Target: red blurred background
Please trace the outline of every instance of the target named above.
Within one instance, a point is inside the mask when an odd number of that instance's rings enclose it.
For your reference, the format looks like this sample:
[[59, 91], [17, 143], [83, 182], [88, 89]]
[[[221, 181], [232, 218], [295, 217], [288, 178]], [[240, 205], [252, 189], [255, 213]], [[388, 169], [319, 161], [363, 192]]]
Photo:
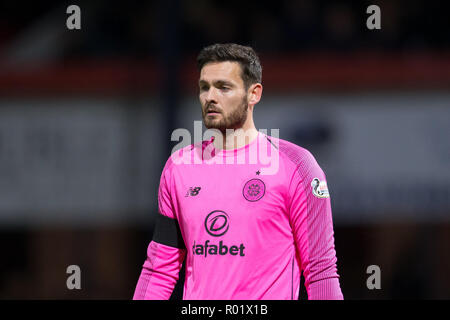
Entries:
[[[345, 299], [450, 299], [450, 293], [450, 175], [450, 42], [448, 17], [440, 3], [432, 1], [364, 1], [358, 2], [297, 0], [255, 5], [236, 1], [149, 1], [145, 3], [130, 0], [118, 6], [106, 1], [76, 1], [81, 10], [81, 30], [67, 30], [67, 6], [55, 1], [42, 1], [25, 5], [12, 2], [0, 4], [0, 240], [3, 255], [0, 265], [0, 299], [131, 299], [153, 230], [153, 221], [157, 211], [157, 188], [162, 168], [176, 141], [170, 141], [171, 132], [177, 128], [193, 129], [193, 121], [202, 120], [197, 95], [196, 55], [202, 47], [214, 43], [235, 42], [252, 46], [260, 56], [263, 67], [263, 100], [256, 106], [255, 123], [258, 129], [280, 129], [280, 137], [310, 149], [327, 175], [332, 200], [338, 267]], [[381, 30], [368, 30], [366, 7], [375, 3], [381, 8]], [[73, 263], [81, 268], [81, 290], [68, 290], [66, 268]], [[381, 268], [381, 290], [369, 290], [366, 285], [368, 266], [374, 264]], [[182, 298], [183, 270], [172, 299]], [[302, 300], [307, 298], [302, 287]]]

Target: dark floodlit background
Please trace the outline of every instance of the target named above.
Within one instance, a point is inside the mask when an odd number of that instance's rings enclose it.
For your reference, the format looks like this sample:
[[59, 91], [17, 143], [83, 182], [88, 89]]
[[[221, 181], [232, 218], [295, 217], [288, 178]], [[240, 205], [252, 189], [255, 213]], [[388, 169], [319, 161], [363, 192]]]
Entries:
[[[345, 299], [450, 299], [450, 31], [448, 13], [437, 1], [368, 1], [338, 2], [309, 0], [250, 3], [246, 1], [129, 1], [119, 3], [107, 1], [37, 1], [33, 2], [1, 1], [0, 10], [0, 299], [131, 299], [152, 236], [154, 219], [157, 212], [157, 189], [162, 168], [176, 142], [170, 142], [171, 132], [176, 128], [185, 128], [193, 132], [194, 120], [201, 120], [197, 91], [196, 55], [203, 46], [214, 43], [236, 42], [253, 46], [260, 55], [263, 66], [264, 96], [254, 112], [257, 129], [280, 129], [280, 137], [311, 150], [326, 174], [331, 195], [340, 281]], [[81, 30], [68, 31], [66, 9], [71, 3], [81, 7]], [[381, 30], [368, 30], [366, 9], [371, 3], [381, 7]], [[80, 265], [82, 290], [67, 290], [68, 265]], [[381, 290], [368, 290], [366, 268], [377, 264], [381, 270]], [[182, 297], [183, 272], [172, 299]]]

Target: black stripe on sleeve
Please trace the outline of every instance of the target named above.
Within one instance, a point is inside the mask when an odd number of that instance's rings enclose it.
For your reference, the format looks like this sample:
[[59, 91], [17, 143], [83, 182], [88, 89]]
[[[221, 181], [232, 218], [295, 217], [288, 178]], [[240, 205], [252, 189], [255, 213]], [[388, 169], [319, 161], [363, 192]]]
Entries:
[[168, 217], [161, 214], [157, 214], [156, 222], [152, 240], [158, 243], [177, 248], [184, 249], [186, 248], [177, 219], [173, 219]]

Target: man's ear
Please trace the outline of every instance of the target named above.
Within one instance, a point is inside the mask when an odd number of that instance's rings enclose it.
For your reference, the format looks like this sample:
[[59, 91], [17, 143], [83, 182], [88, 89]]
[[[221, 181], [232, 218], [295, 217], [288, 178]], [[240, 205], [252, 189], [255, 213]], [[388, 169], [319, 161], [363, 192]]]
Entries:
[[257, 104], [260, 100], [262, 95], [262, 92], [263, 88], [261, 83], [257, 83], [251, 85], [248, 90], [248, 103], [249, 105], [253, 105]]

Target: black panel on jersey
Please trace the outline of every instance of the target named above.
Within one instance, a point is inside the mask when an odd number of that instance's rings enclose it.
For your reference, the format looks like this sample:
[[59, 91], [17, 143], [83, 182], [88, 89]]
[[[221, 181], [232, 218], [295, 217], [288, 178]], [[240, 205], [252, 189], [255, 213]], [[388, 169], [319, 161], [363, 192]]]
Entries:
[[177, 248], [185, 249], [185, 245], [178, 222], [177, 220], [168, 217], [158, 213], [156, 221], [154, 232], [152, 240], [158, 243]]

